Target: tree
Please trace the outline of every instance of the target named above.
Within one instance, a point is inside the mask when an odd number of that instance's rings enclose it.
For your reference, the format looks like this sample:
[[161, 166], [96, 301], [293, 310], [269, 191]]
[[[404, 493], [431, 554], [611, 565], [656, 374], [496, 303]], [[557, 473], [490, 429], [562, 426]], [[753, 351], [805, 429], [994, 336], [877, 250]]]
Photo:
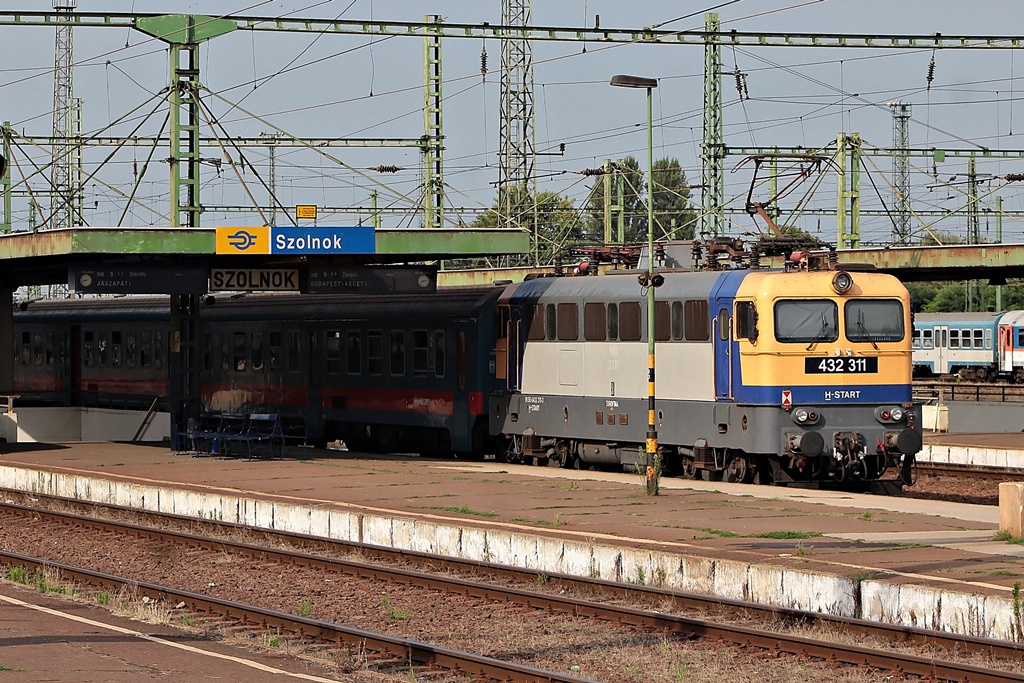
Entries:
[[[539, 192], [535, 197], [521, 185], [500, 188], [498, 198], [493, 206], [477, 217], [471, 226], [479, 228], [492, 228], [510, 224], [531, 233], [531, 257], [523, 262], [533, 262], [532, 254], [536, 252], [538, 264], [549, 264], [568, 245], [580, 243], [583, 233], [583, 226], [572, 199], [549, 191]], [[507, 220], [502, 220], [501, 210], [507, 197], [510, 201], [511, 213]], [[474, 260], [457, 262], [459, 266], [470, 267], [493, 264], [481, 264]], [[536, 227], [533, 221], [536, 210]]]
[[[691, 204], [691, 194], [685, 175], [677, 159], [664, 158], [656, 161], [651, 169], [654, 187], [653, 200], [655, 223], [655, 238], [690, 239], [695, 235], [698, 215]], [[634, 157], [629, 156], [615, 162], [614, 166], [622, 177], [623, 191], [622, 201], [624, 218], [624, 242], [644, 242], [647, 238], [647, 191], [645, 174]], [[604, 177], [598, 177], [591, 189], [590, 196], [587, 203], [586, 236], [591, 241], [602, 242], [604, 238], [604, 210], [605, 182]], [[615, 180], [613, 175], [613, 193]]]

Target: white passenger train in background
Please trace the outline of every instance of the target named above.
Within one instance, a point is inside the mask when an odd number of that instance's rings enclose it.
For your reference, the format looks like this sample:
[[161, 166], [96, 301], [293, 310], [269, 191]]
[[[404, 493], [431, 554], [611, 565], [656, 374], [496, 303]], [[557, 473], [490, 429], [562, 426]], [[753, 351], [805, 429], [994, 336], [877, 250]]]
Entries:
[[966, 379], [985, 381], [1004, 379], [1016, 382], [1024, 382], [1024, 311], [975, 313], [917, 313], [914, 318], [913, 357], [915, 375], [921, 377], [957, 376]]

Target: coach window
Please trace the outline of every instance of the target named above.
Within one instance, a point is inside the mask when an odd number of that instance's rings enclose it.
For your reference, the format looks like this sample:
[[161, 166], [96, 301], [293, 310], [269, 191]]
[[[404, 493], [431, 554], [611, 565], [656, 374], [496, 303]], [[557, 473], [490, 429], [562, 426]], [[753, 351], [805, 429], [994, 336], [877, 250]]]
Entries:
[[427, 330], [414, 330], [412, 340], [413, 345], [412, 356], [412, 375], [416, 377], [426, 377], [428, 373], [429, 343], [429, 336]]
[[381, 375], [383, 371], [383, 335], [381, 330], [373, 330], [368, 332], [368, 351], [367, 355], [368, 367], [367, 371], [369, 375]]
[[559, 341], [577, 341], [579, 338], [579, 316], [577, 303], [561, 303], [557, 305], [557, 337]]
[[986, 329], [984, 332], [985, 336], [984, 343], [984, 349], [992, 349], [992, 338], [993, 334], [991, 329]]
[[269, 369], [272, 371], [280, 371], [282, 367], [283, 353], [283, 337], [281, 331], [272, 331], [269, 335]]
[[814, 344], [820, 342], [835, 342], [838, 338], [838, 307], [835, 301], [807, 299], [809, 300], [780, 300], [775, 305], [775, 336], [777, 341], [781, 342]]
[[46, 365], [51, 366], [54, 364], [55, 353], [54, 334], [50, 332], [46, 334], [46, 344], [45, 361]]
[[246, 347], [246, 334], [243, 332], [234, 332], [232, 336], [233, 340], [232, 345], [233, 350], [232, 361], [232, 369], [237, 372], [244, 372], [246, 369], [247, 358]]
[[290, 330], [288, 333], [288, 347], [287, 352], [288, 356], [288, 373], [298, 373], [302, 372], [302, 355], [301, 350], [302, 348], [300, 334], [299, 330]]
[[844, 307], [845, 333], [847, 340], [854, 342], [896, 342], [905, 338], [903, 304], [897, 300], [875, 299], [855, 299], [847, 301]]
[[353, 375], [357, 375], [361, 373], [362, 363], [362, 353], [361, 332], [357, 330], [349, 330], [346, 335], [347, 367], [348, 374]]
[[922, 334], [922, 338], [921, 343], [923, 349], [933, 349], [933, 330], [924, 330]]
[[163, 367], [164, 347], [163, 332], [155, 332], [153, 338], [153, 367], [158, 368]]
[[[142, 332], [140, 336], [140, 366], [148, 368], [152, 365], [152, 334], [149, 332]], [[213, 368], [211, 359], [211, 365], [209, 369], [212, 370]]]
[[123, 354], [123, 332], [115, 330], [111, 334], [111, 368], [120, 368], [122, 364]]
[[95, 350], [95, 346], [94, 331], [88, 330], [83, 332], [84, 362], [85, 366], [93, 366], [95, 363], [95, 358], [94, 354]]
[[710, 329], [709, 306], [707, 300], [688, 300], [684, 302], [685, 322], [684, 337], [686, 341], [708, 341], [710, 338]]
[[656, 301], [655, 306], [655, 338], [657, 342], [668, 342], [671, 336], [670, 304], [666, 301]]
[[613, 341], [618, 340], [619, 334], [619, 325], [618, 306], [614, 303], [608, 304], [607, 319], [607, 339]]
[[43, 340], [42, 333], [37, 332], [33, 334], [33, 361], [35, 365], [43, 365]]
[[263, 332], [253, 332], [251, 339], [252, 346], [251, 351], [252, 369], [255, 371], [262, 371], [264, 366], [264, 357], [263, 336]]
[[405, 376], [406, 367], [405, 330], [392, 330], [390, 333], [390, 351], [389, 355], [390, 359], [389, 366], [391, 376]]
[[222, 372], [227, 372], [231, 370], [230, 338], [229, 333], [223, 332], [220, 335], [221, 357]]
[[444, 330], [437, 330], [434, 335], [434, 352], [435, 362], [434, 373], [436, 377], [441, 378], [445, 376], [446, 372], [446, 348], [445, 341], [446, 339]]
[[326, 334], [326, 372], [329, 374], [336, 374], [340, 373], [342, 364], [341, 347], [341, 338], [340, 331], [336, 330], [328, 330]]
[[106, 332], [97, 332], [97, 348], [98, 364], [104, 368], [107, 364], [108, 352], [107, 337]]
[[622, 341], [638, 341], [642, 339], [641, 328], [641, 305], [637, 302], [624, 302], [619, 305], [619, 339]]
[[[984, 331], [980, 329], [973, 329], [973, 348], [979, 349], [986, 348], [983, 337], [984, 337]], [[987, 348], [991, 348], [991, 344], [989, 343]]]
[[125, 333], [125, 362], [126, 366], [132, 368], [136, 367], [138, 350], [137, 345], [137, 333], [133, 330]]
[[912, 348], [921, 348], [921, 342], [922, 334], [920, 330], [915, 329], [912, 334]]
[[[203, 332], [203, 371], [212, 372], [214, 368], [214, 346], [213, 335], [208, 332]], [[146, 351], [142, 350], [142, 356], [144, 359]], [[143, 333], [143, 344], [145, 344], [145, 333]]]
[[684, 339], [684, 314], [683, 303], [680, 301], [673, 301], [671, 304], [671, 339], [677, 341]]
[[1020, 328], [1022, 329], [1018, 329], [1017, 336], [1017, 348], [1024, 348], [1024, 328]]
[[948, 348], [953, 349], [960, 349], [960, 331], [955, 329], [949, 330], [949, 335]]
[[749, 339], [752, 343], [756, 342], [759, 333], [757, 324], [758, 318], [755, 303], [751, 301], [738, 301], [735, 305], [735, 314], [736, 336], [739, 339]]
[[604, 303], [584, 303], [584, 337], [585, 341], [605, 341], [607, 332], [606, 307]]
[[544, 315], [543, 316], [544, 306], [540, 304], [532, 306], [532, 314], [530, 318], [528, 336], [528, 340], [533, 341], [545, 340]]
[[554, 340], [558, 338], [557, 331], [558, 333], [558, 322], [557, 309], [554, 304], [547, 304], [544, 311], [545, 325], [545, 339], [550, 340]]

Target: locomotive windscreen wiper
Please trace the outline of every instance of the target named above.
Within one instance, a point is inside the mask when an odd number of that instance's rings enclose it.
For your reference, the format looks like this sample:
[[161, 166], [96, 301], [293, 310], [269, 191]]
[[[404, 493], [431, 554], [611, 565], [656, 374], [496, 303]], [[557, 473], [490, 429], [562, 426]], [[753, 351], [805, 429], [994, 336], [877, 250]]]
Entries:
[[866, 339], [870, 342], [875, 350], [880, 350], [877, 344], [863, 323], [861, 318], [859, 316], [856, 323]]
[[822, 327], [813, 338], [805, 350], [811, 350], [814, 345], [820, 341], [823, 340], [828, 330], [828, 321], [824, 312], [822, 312]]

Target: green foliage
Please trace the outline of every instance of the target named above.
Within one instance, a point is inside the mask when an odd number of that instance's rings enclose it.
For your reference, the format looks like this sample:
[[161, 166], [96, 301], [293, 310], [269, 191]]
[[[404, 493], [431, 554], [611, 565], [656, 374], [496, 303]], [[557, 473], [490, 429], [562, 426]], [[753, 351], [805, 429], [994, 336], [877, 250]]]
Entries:
[[398, 621], [404, 621], [410, 619], [410, 612], [398, 610], [392, 606], [388, 597], [384, 595], [381, 599], [381, 605], [385, 612], [385, 613], [390, 619]]
[[805, 532], [782, 530], [778, 530], [754, 534], [754, 537], [759, 538], [786, 539], [801, 539], [817, 537], [823, 535], [819, 532]]
[[310, 597], [302, 600], [299, 606], [299, 612], [300, 616], [306, 617], [310, 617], [313, 612], [313, 601]]
[[[912, 307], [914, 311], [930, 313], [939, 312], [963, 312], [966, 308], [966, 285], [962, 282], [947, 283], [939, 282], [924, 282], [920, 283], [907, 283], [907, 288], [911, 295]], [[1024, 310], [1024, 284], [1017, 282], [1002, 286], [1001, 310]], [[995, 311], [996, 287], [985, 284], [982, 289], [985, 310]]]
[[[655, 230], [655, 239], [692, 239], [696, 233], [698, 214], [691, 202], [691, 192], [678, 159], [663, 158], [655, 161], [652, 169]], [[614, 162], [622, 179], [622, 199], [624, 219], [624, 243], [644, 242], [647, 238], [646, 171], [641, 169], [638, 161], [632, 155]], [[617, 178], [614, 174], [610, 176], [598, 176], [591, 187], [591, 194], [587, 203], [586, 238], [592, 243], [602, 243], [604, 238], [604, 215], [605, 177], [611, 178], [613, 200], [615, 196], [614, 184]]]
[[110, 603], [110, 593], [105, 590], [100, 590], [96, 592], [95, 599], [97, 604], [105, 606]]

